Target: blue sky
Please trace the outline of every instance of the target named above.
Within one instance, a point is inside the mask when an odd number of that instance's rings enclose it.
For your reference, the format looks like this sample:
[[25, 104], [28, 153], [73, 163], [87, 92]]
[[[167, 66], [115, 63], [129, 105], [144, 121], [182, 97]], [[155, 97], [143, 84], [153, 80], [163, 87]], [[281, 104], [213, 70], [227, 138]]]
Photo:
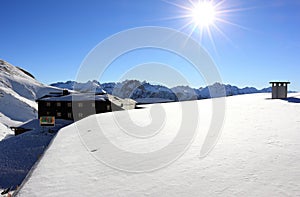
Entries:
[[[173, 4], [175, 3], [186, 6], [190, 5], [189, 1], [170, 0], [170, 2], [159, 0], [89, 0], [85, 1], [57, 0], [0, 0], [1, 11], [0, 16], [1, 31], [0, 35], [0, 58], [29, 71], [40, 81], [47, 84], [54, 82], [71, 80], [75, 80], [81, 62], [92, 49], [103, 40], [110, 36], [126, 29], [144, 26], [158, 26], [167, 27], [189, 33], [191, 27], [181, 28], [190, 21], [185, 18], [177, 18], [187, 11]], [[226, 0], [220, 9], [227, 10], [237, 10], [222, 16], [225, 20], [238, 25], [219, 22], [215, 23], [230, 40], [226, 39], [222, 34], [211, 28], [214, 45], [206, 33], [200, 41], [196, 31], [191, 36], [202, 44], [216, 63], [224, 83], [228, 83], [240, 86], [253, 86], [259, 88], [267, 87], [270, 80], [289, 80], [291, 84], [291, 89], [300, 91], [300, 8], [300, 2], [295, 0], [251, 0], [247, 1], [241, 0]], [[190, 86], [197, 87], [203, 86], [203, 80], [198, 78], [188, 64], [167, 53], [148, 50], [143, 50], [132, 56], [122, 57], [125, 61], [116, 61], [99, 81], [117, 81], [131, 65], [164, 59], [169, 64], [176, 62], [175, 68], [184, 74], [189, 80]], [[142, 57], [138, 63], [135, 58], [138, 53]], [[149, 57], [149, 53], [153, 53], [153, 60]], [[137, 79], [143, 79], [140, 75]]]

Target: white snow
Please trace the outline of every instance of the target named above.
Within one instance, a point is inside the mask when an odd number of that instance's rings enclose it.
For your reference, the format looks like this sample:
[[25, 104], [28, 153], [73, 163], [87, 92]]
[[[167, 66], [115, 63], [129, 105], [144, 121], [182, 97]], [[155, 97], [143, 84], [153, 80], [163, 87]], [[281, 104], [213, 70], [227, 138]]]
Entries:
[[37, 103], [34, 101], [21, 96], [18, 94], [12, 89], [8, 88], [0, 87], [0, 92], [2, 92], [2, 95], [0, 99], [0, 105], [1, 113], [13, 120], [25, 122], [26, 121], [37, 117]]
[[[92, 143], [98, 140], [97, 135], [101, 127], [106, 137], [111, 140], [113, 144], [129, 151], [147, 152], [154, 151], [167, 145], [175, 137], [177, 128], [180, 123], [180, 103], [172, 103], [149, 105], [145, 108], [129, 111], [130, 118], [138, 124], [143, 125], [151, 123], [151, 118], [150, 114], [153, 107], [163, 109], [166, 114], [164, 125], [159, 134], [147, 139], [142, 138], [138, 139], [124, 134], [122, 130], [113, 120], [117, 114], [123, 117], [125, 112], [108, 113], [91, 116], [78, 122], [61, 129], [57, 136], [27, 181], [16, 196], [300, 196], [300, 94], [289, 94], [294, 99], [282, 100], [270, 100], [270, 94], [253, 94], [236, 96], [226, 98], [226, 116], [220, 139], [214, 149], [207, 157], [200, 159], [199, 154], [209, 126], [211, 113], [211, 99], [187, 102], [195, 102], [199, 108], [199, 125], [197, 135], [189, 148], [180, 158], [170, 165], [156, 171], [140, 173], [133, 173], [117, 170], [104, 164], [95, 158], [97, 151], [102, 151], [103, 144], [99, 144], [99, 148], [92, 152], [88, 151], [79, 135], [78, 130], [89, 133], [95, 132], [94, 138], [87, 138]], [[106, 150], [103, 154], [111, 155], [115, 154]], [[137, 168], [141, 164], [135, 163]], [[97, 121], [93, 121], [96, 116]]]
[[11, 126], [18, 126], [23, 123], [22, 122], [11, 120], [11, 119], [0, 112], [0, 141], [6, 137], [8, 137], [14, 135], [14, 132], [8, 127]]
[[10, 129], [6, 126], [0, 122], [0, 141], [6, 137], [8, 135], [13, 135], [13, 133], [11, 129]]
[[8, 126], [16, 126], [14, 127], [18, 126], [24, 122], [18, 121], [12, 120], [12, 119], [6, 116], [0, 112], [0, 122], [5, 125]]

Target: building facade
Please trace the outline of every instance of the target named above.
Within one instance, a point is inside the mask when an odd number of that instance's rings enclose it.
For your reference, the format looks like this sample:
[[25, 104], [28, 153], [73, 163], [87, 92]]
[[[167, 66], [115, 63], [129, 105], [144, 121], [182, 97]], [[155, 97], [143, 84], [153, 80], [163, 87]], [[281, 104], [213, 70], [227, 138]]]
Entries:
[[[64, 90], [63, 93], [51, 93], [37, 100], [38, 104], [38, 117], [47, 116], [53, 116], [57, 119], [75, 120], [79, 120], [86, 117], [90, 115], [114, 111], [124, 110], [122, 107], [124, 103], [117, 104], [109, 98], [118, 98], [113, 96], [105, 94], [78, 93], [71, 93]], [[135, 103], [133, 100], [131, 103], [131, 109], [135, 108]], [[117, 100], [125, 100], [119, 98]]]

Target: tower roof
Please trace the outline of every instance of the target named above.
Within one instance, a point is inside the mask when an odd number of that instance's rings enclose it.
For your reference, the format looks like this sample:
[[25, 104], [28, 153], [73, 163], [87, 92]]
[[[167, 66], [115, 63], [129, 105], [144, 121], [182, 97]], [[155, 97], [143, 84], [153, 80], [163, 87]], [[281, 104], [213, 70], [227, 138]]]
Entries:
[[290, 82], [282, 82], [284, 81], [280, 82], [282, 81], [279, 81], [275, 82], [268, 82], [271, 84], [280, 84], [278, 83], [283, 84], [290, 84]]

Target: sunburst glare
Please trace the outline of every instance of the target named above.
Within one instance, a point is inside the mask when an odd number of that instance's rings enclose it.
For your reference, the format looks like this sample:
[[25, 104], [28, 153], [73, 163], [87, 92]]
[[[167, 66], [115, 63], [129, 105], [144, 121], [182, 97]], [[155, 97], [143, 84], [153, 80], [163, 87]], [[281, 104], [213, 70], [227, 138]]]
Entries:
[[221, 26], [225, 24], [235, 26], [243, 29], [247, 29], [246, 28], [235, 23], [231, 21], [228, 17], [230, 13], [237, 12], [244, 10], [240, 8], [228, 8], [233, 6], [228, 4], [227, 0], [190, 0], [183, 3], [178, 3], [167, 1], [167, 3], [171, 4], [179, 8], [182, 13], [172, 19], [183, 19], [187, 22], [182, 26], [180, 30], [188, 30], [189, 36], [197, 36], [201, 43], [204, 35], [208, 36], [212, 44], [214, 49], [216, 50], [215, 44], [214, 37], [216, 33], [223, 37], [232, 44], [234, 44], [229, 37], [222, 31]]

